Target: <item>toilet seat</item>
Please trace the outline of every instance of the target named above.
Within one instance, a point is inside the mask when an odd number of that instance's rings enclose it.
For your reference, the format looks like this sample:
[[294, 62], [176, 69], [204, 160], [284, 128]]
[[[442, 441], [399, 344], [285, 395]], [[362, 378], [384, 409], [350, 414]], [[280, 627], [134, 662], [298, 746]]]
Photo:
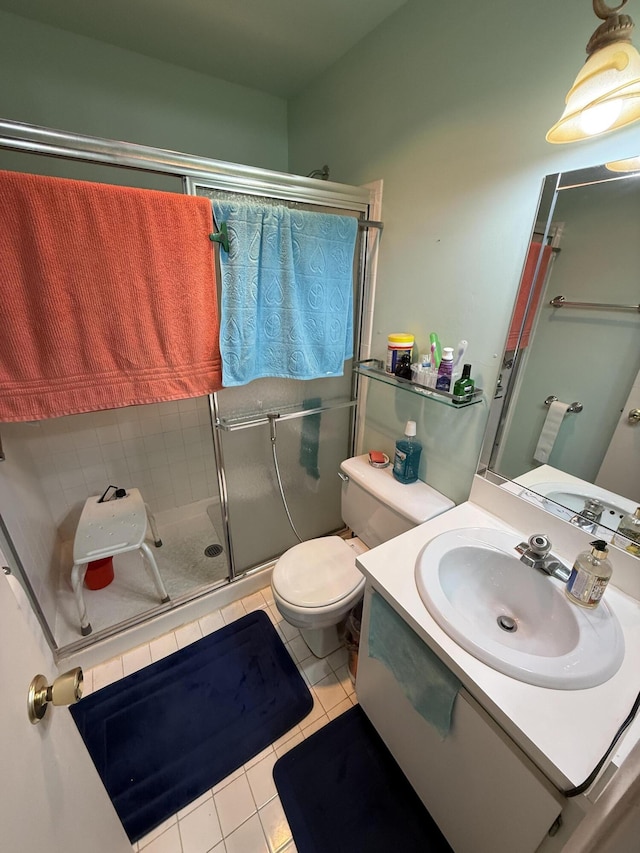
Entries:
[[288, 550], [277, 562], [273, 570], [272, 585], [283, 601], [297, 608], [314, 608], [331, 607], [344, 599], [349, 597], [363, 585], [364, 577], [355, 565], [355, 553], [340, 536], [331, 536], [311, 540], [301, 543]]

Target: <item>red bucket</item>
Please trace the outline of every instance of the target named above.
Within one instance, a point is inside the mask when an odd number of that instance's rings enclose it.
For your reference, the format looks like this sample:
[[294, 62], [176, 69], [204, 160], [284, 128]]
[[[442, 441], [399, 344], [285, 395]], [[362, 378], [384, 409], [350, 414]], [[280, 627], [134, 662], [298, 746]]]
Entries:
[[102, 559], [94, 561], [88, 563], [84, 581], [85, 586], [89, 589], [96, 590], [106, 587], [114, 580], [113, 557], [107, 557]]

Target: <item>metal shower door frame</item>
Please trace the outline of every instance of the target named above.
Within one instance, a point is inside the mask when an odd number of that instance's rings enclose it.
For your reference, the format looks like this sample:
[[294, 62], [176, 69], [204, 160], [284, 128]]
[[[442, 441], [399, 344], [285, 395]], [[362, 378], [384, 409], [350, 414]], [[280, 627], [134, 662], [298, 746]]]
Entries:
[[[184, 184], [186, 194], [197, 195], [198, 189], [217, 190], [305, 204], [360, 212], [364, 224], [367, 219], [372, 199], [368, 189], [311, 180], [312, 185], [325, 184], [321, 186], [310, 186], [310, 179], [296, 176], [263, 172], [256, 175], [254, 182], [245, 177], [236, 183], [226, 175], [206, 180], [185, 177]], [[256, 572], [269, 566], [272, 560], [257, 565], [247, 570], [237, 572], [230, 521], [229, 498], [222, 440], [222, 432], [248, 428], [268, 420], [264, 416], [250, 419], [232, 426], [225, 425], [221, 416], [218, 392], [209, 395], [209, 407], [218, 482], [223, 533], [228, 560], [230, 581]], [[359, 241], [359, 253], [357, 267], [357, 304], [354, 308], [354, 358], [359, 356], [363, 325], [363, 310], [367, 303], [365, 291], [367, 281], [366, 268], [366, 232]], [[356, 409], [357, 405], [358, 376], [354, 374], [351, 384], [351, 400], [312, 410], [307, 410], [280, 415], [280, 420], [303, 417], [325, 411], [348, 407]], [[356, 416], [350, 419], [349, 449], [354, 452], [356, 433]], [[380, 227], [380, 223], [371, 223], [375, 227]], [[282, 176], [285, 181], [277, 181]]]
[[[376, 193], [365, 187], [358, 187], [247, 166], [150, 146], [69, 132], [43, 126], [0, 118], [0, 149], [57, 159], [94, 164], [135, 172], [161, 174], [181, 179], [185, 193], [192, 193], [197, 185], [239, 193], [267, 196], [273, 198], [358, 211], [362, 212], [361, 227], [368, 218], [370, 209], [376, 209]], [[359, 359], [368, 282], [367, 267], [367, 232], [360, 242], [358, 273], [360, 304], [354, 319], [356, 347], [355, 357]], [[41, 610], [33, 589], [29, 587], [27, 593], [54, 655], [58, 656], [60, 652]], [[105, 639], [141, 622], [135, 617], [104, 631], [100, 639]], [[360, 379], [355, 374], [352, 378], [350, 406], [356, 406]], [[82, 650], [94, 641], [82, 639], [64, 649], [69, 653]], [[215, 395], [209, 395], [209, 402], [212, 427], [217, 416]], [[382, 224], [378, 222], [366, 222], [367, 226], [381, 230]], [[354, 419], [352, 419], [351, 448], [354, 443]], [[212, 428], [215, 452], [217, 430]], [[232, 554], [231, 542], [227, 540], [228, 554]], [[228, 519], [225, 519], [225, 537], [228, 530]], [[251, 572], [258, 570], [264, 566], [256, 566]]]

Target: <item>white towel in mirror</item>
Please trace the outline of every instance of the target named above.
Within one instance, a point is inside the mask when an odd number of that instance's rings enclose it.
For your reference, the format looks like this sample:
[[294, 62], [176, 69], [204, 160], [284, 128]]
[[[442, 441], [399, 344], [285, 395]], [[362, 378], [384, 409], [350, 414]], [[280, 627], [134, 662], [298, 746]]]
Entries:
[[542, 428], [539, 440], [534, 455], [534, 459], [539, 462], [544, 463], [548, 462], [552, 450], [565, 415], [568, 409], [570, 404], [559, 401], [554, 401], [551, 404]]

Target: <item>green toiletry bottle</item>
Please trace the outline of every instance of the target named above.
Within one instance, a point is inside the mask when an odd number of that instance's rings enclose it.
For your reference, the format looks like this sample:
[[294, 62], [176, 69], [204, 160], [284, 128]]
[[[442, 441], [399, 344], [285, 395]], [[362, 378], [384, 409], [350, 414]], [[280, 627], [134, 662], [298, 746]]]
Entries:
[[471, 400], [475, 386], [474, 380], [470, 378], [471, 368], [471, 364], [464, 364], [462, 375], [454, 384], [453, 389], [453, 394], [454, 402], [461, 402]]

